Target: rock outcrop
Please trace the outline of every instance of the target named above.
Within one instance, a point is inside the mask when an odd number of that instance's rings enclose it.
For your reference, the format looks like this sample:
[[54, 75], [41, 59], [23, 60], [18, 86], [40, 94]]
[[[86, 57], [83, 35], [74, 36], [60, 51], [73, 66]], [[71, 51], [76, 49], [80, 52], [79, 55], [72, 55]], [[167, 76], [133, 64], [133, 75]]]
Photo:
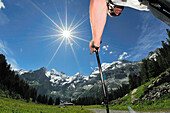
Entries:
[[170, 83], [165, 83], [167, 84], [162, 85], [152, 89], [153, 90], [149, 90], [149, 92], [145, 94], [142, 98], [142, 100], [145, 100], [150, 101], [148, 100], [156, 101], [154, 100], [158, 99], [163, 96], [169, 93], [170, 93]]
[[159, 98], [169, 93], [170, 93], [170, 75], [169, 71], [166, 71], [166, 72], [162, 74], [147, 87], [148, 89], [145, 93], [145, 94], [142, 98], [142, 100], [145, 100], [150, 101], [150, 100], [154, 101]]

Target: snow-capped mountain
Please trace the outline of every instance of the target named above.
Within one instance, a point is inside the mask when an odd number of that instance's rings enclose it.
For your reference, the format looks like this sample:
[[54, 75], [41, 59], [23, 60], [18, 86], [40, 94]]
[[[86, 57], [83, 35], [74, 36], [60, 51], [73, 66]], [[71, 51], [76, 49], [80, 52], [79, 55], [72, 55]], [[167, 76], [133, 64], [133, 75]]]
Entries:
[[[108, 71], [115, 70], [116, 68], [120, 68], [125, 67], [129, 65], [135, 65], [139, 63], [140, 62], [132, 62], [125, 60], [121, 60], [123, 61], [117, 61], [110, 63], [104, 63], [101, 65], [103, 73], [104, 71]], [[98, 67], [90, 74], [93, 75], [99, 74], [99, 68]]]
[[28, 72], [28, 71], [22, 69], [18, 71], [17, 74], [20, 75], [21, 75]]
[[56, 84], [54, 83], [59, 84], [59, 81], [64, 81], [64, 80], [69, 78], [66, 74], [62, 72], [58, 72], [54, 69], [50, 70], [52, 71], [47, 71], [46, 70], [45, 75], [51, 80], [49, 81], [53, 83]]
[[[72, 76], [68, 76], [64, 73], [62, 72], [58, 72], [54, 69], [50, 70], [52, 71], [46, 71], [45, 75], [50, 79], [50, 82], [54, 85], [52, 86], [57, 85], [62, 86], [60, 85], [64, 86], [62, 85], [73, 83], [77, 83], [83, 80], [84, 81], [85, 80], [89, 80], [89, 76], [86, 76], [79, 73], [79, 72]], [[75, 87], [74, 84], [73, 86]]]
[[[131, 75], [136, 74], [134, 75], [139, 75], [141, 64], [141, 62], [132, 62], [125, 60], [121, 60], [123, 61], [118, 61], [110, 63], [103, 63], [102, 65], [102, 69], [105, 81], [105, 83], [107, 87], [109, 92], [111, 92], [111, 91], [116, 89], [123, 84], [128, 84], [128, 77], [131, 73]], [[101, 85], [101, 81], [99, 80], [101, 80], [99, 70], [97, 67], [91, 74], [91, 75], [96, 76], [95, 80], [97, 80], [93, 87], [89, 90], [87, 91], [83, 94], [80, 96], [85, 96], [85, 95], [87, 96], [89, 94], [93, 95], [100, 96], [99, 94], [104, 94], [101, 92], [102, 93], [97, 93], [94, 91], [98, 90], [102, 91]]]
[[[103, 91], [101, 90], [101, 86], [100, 75], [98, 68], [97, 68], [88, 76], [80, 74], [79, 72], [72, 76], [67, 76], [65, 73], [56, 71], [57, 70], [53, 69], [49, 71], [44, 68], [44, 67], [40, 69], [35, 71], [29, 71], [21, 70], [17, 72], [20, 76], [20, 78], [25, 80], [29, 82], [30, 86], [36, 87], [38, 89], [38, 93], [50, 95], [54, 97], [61, 97], [61, 99], [66, 101], [70, 99], [70, 98], [75, 99], [81, 96], [89, 96], [98, 95], [95, 93]], [[124, 60], [120, 61], [118, 61], [110, 63], [103, 63], [102, 66], [103, 73], [105, 77], [107, 86], [109, 91], [114, 90], [120, 86], [122, 84], [127, 84], [128, 82], [128, 78], [129, 74], [134, 74], [138, 75], [140, 70], [140, 62], [132, 62]], [[100, 92], [98, 96], [100, 96], [101, 93]]]

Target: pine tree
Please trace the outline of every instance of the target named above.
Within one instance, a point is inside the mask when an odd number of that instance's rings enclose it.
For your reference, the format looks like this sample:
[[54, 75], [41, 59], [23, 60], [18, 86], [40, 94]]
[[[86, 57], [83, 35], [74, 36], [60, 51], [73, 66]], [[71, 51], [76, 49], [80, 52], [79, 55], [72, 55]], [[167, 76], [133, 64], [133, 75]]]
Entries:
[[42, 103], [42, 97], [40, 93], [37, 98], [37, 102], [40, 103]]
[[150, 78], [158, 76], [160, 74], [159, 71], [160, 68], [159, 67], [158, 62], [153, 59], [149, 60], [148, 61], [148, 76], [149, 80]]
[[32, 102], [35, 102], [37, 98], [37, 90], [35, 88], [31, 88], [30, 91], [30, 97], [32, 98]]
[[54, 103], [54, 101], [50, 95], [50, 97], [48, 103], [48, 105], [53, 105]]
[[55, 105], [59, 105], [60, 103], [60, 98], [58, 96], [55, 101]]
[[162, 62], [163, 62], [163, 59], [161, 55], [159, 55], [156, 57], [157, 61], [157, 62], [160, 68], [159, 69], [160, 72], [162, 72], [166, 69], [165, 68]]
[[[28, 83], [23, 80], [20, 80], [18, 75], [16, 75], [14, 71], [12, 71], [10, 64], [7, 64], [6, 60], [4, 55], [0, 54], [0, 87], [1, 85], [0, 89], [4, 90], [8, 90], [9, 91], [9, 95], [13, 98], [15, 98], [19, 99], [20, 97], [26, 100], [27, 100], [28, 103], [31, 97], [34, 102], [35, 102], [35, 101], [37, 97], [37, 90], [29, 87]], [[16, 96], [17, 94], [17, 98]]]
[[45, 97], [46, 99], [45, 95], [42, 95], [42, 103], [45, 104], [46, 104], [45, 100], [46, 102]]
[[129, 89], [132, 90], [133, 88], [133, 79], [131, 74], [128, 76], [129, 80]]
[[142, 59], [141, 70], [141, 75], [140, 75], [142, 80], [142, 84], [146, 83], [148, 80], [148, 65], [147, 67], [148, 63], [147, 59]]
[[48, 104], [48, 96], [46, 94], [45, 99], [45, 104]]
[[167, 57], [168, 67], [170, 67], [170, 30], [168, 28], [167, 30], [168, 38], [166, 39], [168, 43], [167, 46], [167, 53], [168, 51]]
[[170, 37], [170, 30], [168, 29], [166, 29], [169, 39]]

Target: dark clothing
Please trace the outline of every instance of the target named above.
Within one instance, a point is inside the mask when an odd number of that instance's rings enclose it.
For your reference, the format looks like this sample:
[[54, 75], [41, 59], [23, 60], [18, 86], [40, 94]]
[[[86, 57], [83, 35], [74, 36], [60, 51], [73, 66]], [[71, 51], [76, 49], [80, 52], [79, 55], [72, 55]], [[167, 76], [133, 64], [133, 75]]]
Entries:
[[141, 4], [147, 5], [145, 6], [148, 6], [149, 9], [152, 14], [159, 19], [165, 23], [169, 26], [170, 26], [170, 0], [138, 0], [142, 3]]

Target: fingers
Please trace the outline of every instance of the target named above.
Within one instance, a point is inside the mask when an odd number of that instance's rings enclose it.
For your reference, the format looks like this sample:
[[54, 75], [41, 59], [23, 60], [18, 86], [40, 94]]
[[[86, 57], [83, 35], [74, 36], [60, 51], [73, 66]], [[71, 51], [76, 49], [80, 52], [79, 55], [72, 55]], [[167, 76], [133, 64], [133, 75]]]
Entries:
[[96, 48], [92, 48], [92, 45], [93, 41], [90, 41], [89, 47], [92, 54], [93, 52], [94, 54], [94, 49]]
[[95, 46], [93, 41], [94, 40], [90, 41], [89, 46], [91, 53], [89, 54], [95, 53], [100, 50], [100, 48]]
[[90, 54], [95, 53], [98, 51], [95, 49], [93, 49]]

